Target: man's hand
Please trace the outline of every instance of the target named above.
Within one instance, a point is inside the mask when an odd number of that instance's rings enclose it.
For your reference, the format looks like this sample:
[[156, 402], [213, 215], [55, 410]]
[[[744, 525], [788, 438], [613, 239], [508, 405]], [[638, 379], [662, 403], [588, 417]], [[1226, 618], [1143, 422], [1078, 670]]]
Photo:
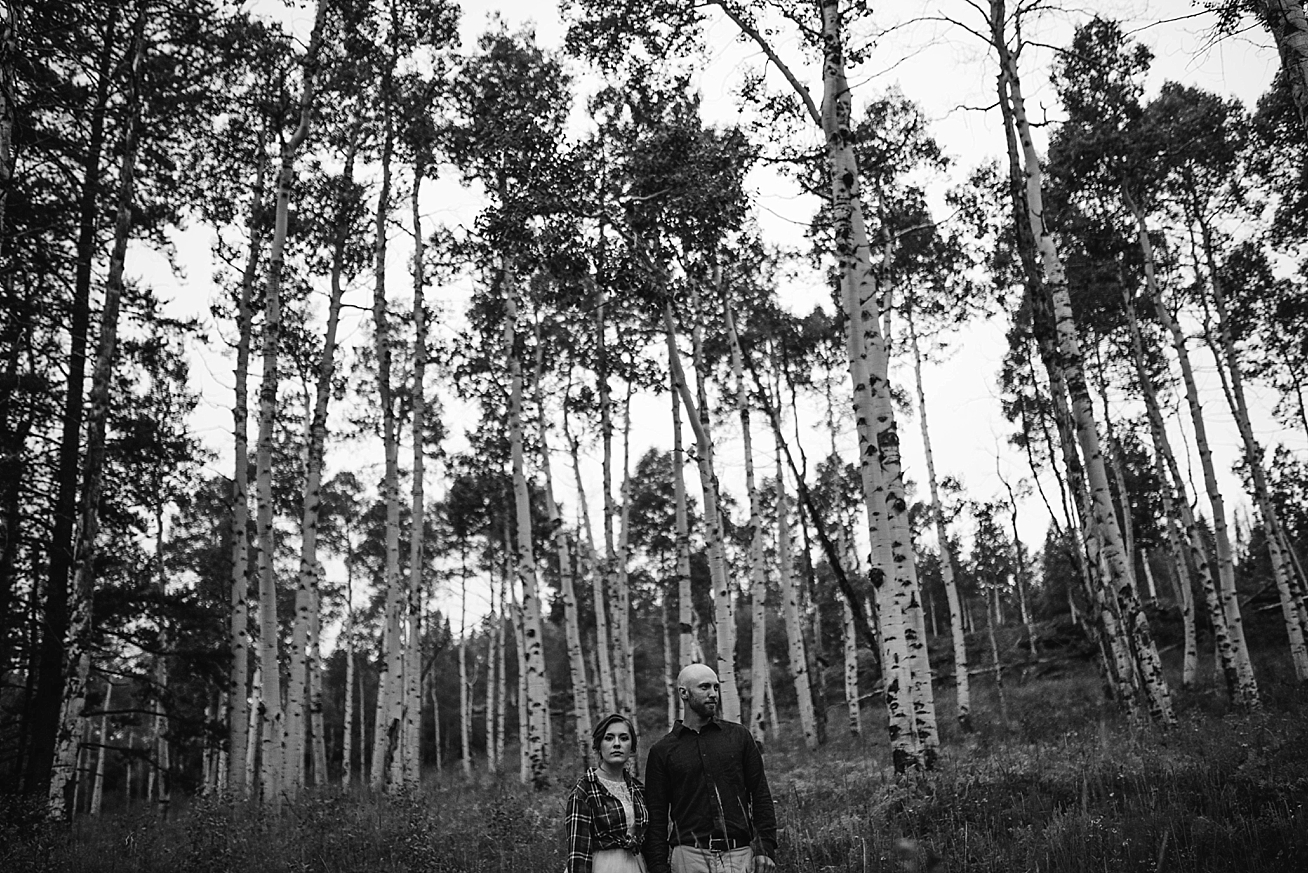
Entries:
[[753, 866], [755, 873], [775, 873], [777, 868], [774, 860], [766, 855], [760, 853], [755, 855]]

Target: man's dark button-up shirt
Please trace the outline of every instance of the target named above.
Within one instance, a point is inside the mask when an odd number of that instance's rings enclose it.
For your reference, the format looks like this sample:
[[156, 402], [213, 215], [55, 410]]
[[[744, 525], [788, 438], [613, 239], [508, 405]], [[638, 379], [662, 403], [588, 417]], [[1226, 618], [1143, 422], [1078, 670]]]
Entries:
[[670, 846], [683, 845], [716, 849], [731, 848], [755, 843], [755, 849], [772, 858], [776, 845], [776, 822], [773, 804], [764, 772], [762, 756], [750, 732], [740, 724], [713, 719], [698, 733], [678, 721], [670, 732], [650, 749], [645, 774], [646, 798], [649, 810], [649, 831], [644, 850], [650, 873], [669, 873]]

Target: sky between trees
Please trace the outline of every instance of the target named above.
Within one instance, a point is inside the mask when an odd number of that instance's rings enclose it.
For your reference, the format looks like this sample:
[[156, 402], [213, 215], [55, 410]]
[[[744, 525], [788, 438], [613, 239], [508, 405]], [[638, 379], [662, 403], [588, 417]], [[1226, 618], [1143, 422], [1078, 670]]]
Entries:
[[[896, 87], [924, 108], [934, 135], [954, 165], [930, 186], [934, 213], [944, 216], [944, 186], [981, 163], [1001, 157], [1004, 142], [984, 43], [946, 18], [980, 27], [978, 13], [964, 0], [934, 4], [876, 4], [883, 35], [854, 85], [857, 103]], [[1120, 20], [1125, 31], [1155, 51], [1146, 93], [1153, 95], [1165, 80], [1178, 81], [1237, 98], [1251, 108], [1275, 76], [1279, 60], [1267, 31], [1251, 26], [1230, 37], [1214, 38], [1214, 17], [1189, 0], [1117, 0], [1087, 10], [1072, 4], [1048, 10], [1023, 57], [1031, 103], [1042, 120], [1057, 122], [1062, 115], [1049, 80], [1050, 58], [1069, 41], [1074, 25], [1093, 12]], [[932, 414], [938, 470], [957, 477], [977, 499], [1006, 497], [1005, 481], [1021, 492], [1019, 526], [1027, 543], [1041, 543], [1049, 523], [1048, 511], [1033, 485], [1027, 459], [1007, 441], [1014, 429], [1001, 415], [997, 377], [1005, 349], [1006, 315], [971, 321], [931, 356], [923, 377]], [[708, 124], [743, 123], [749, 110], [738, 94], [743, 75], [762, 66], [761, 53], [738, 40], [735, 26], [720, 16], [708, 29], [710, 63], [692, 73]], [[211, 228], [194, 226], [175, 235], [185, 275], [173, 277], [163, 258], [143, 247], [131, 259], [156, 286], [176, 285], [169, 297], [177, 314], [204, 315], [214, 295]], [[217, 456], [210, 472], [226, 474], [230, 452], [231, 358], [211, 343], [193, 348], [193, 377], [203, 390], [193, 427]], [[531, 27], [543, 48], [559, 49], [567, 27], [556, 0], [476, 0], [464, 4], [460, 27], [462, 51], [469, 51], [498, 18], [511, 30]], [[817, 208], [817, 201], [766, 165], [751, 174], [759, 225], [770, 242], [795, 241]], [[1211, 421], [1215, 460], [1237, 513], [1247, 518], [1252, 508], [1231, 468], [1241, 454], [1240, 441], [1206, 351], [1197, 350], [1197, 375]], [[447, 166], [424, 195], [424, 222], [466, 227], [483, 204], [476, 189], [459, 183]], [[664, 396], [635, 399], [632, 458], [651, 447], [666, 450], [672, 446]], [[431, 290], [431, 304], [441, 315], [432, 326], [435, 342], [454, 339], [472, 292], [470, 281], [463, 277]], [[1255, 385], [1254, 425], [1264, 445], [1303, 443], [1302, 435], [1284, 429], [1268, 412], [1273, 401]], [[249, 7], [287, 26], [304, 39], [312, 23], [312, 7], [288, 8], [276, 0], [255, 0]], [[922, 449], [913, 412], [907, 409], [901, 430], [908, 477], [925, 490]], [[739, 433], [725, 428], [717, 434], [727, 491], [740, 491]], [[782, 300], [799, 312], [827, 297], [811, 275], [794, 278], [782, 291]], [[448, 396], [449, 451], [466, 447], [458, 423], [472, 424], [473, 409]], [[388, 260], [401, 288], [406, 280], [412, 242], [397, 232]], [[342, 342], [360, 339], [368, 317], [361, 310], [343, 315]], [[379, 476], [380, 445], [344, 454]], [[912, 376], [903, 360], [891, 366], [892, 383], [904, 387]], [[574, 68], [579, 93], [596, 88], [597, 77]], [[437, 592], [435, 605], [447, 614], [457, 608], [453, 593]], [[589, 122], [579, 98], [571, 122], [580, 134]], [[587, 493], [599, 495], [598, 473], [593, 464]], [[365, 304], [367, 278], [359, 277], [356, 303]], [[470, 607], [483, 610], [486, 595], [475, 591]], [[1112, 398], [1115, 407], [1128, 407], [1135, 398]], [[827, 436], [814, 430], [814, 446], [826, 445]], [[852, 451], [854, 439], [851, 425], [843, 436]], [[559, 484], [573, 510], [572, 488]], [[211, 333], [226, 328], [209, 322]]]

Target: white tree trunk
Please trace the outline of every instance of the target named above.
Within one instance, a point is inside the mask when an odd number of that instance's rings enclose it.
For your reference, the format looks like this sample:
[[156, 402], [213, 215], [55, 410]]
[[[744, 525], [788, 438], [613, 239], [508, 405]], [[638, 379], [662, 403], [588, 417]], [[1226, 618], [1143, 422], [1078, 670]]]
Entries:
[[630, 593], [628, 572], [630, 529], [630, 445], [632, 385], [629, 381], [623, 411], [623, 449], [621, 499], [619, 515], [619, 532], [616, 554], [613, 603], [614, 611], [615, 682], [618, 693], [619, 707], [623, 714], [634, 717], [636, 710], [634, 665], [630, 635]]
[[345, 661], [344, 717], [342, 748], [342, 765], [341, 782], [342, 786], [348, 788], [353, 781], [356, 740], [355, 734], [356, 722], [354, 687], [356, 669], [353, 636], [353, 610], [350, 604], [349, 588], [347, 586], [347, 611], [345, 627], [342, 633], [342, 642], [345, 648]]
[[691, 395], [676, 345], [673, 315], [670, 304], [663, 311], [670, 367], [697, 442], [697, 460], [704, 503], [705, 534], [711, 575], [714, 588], [715, 614], [717, 625], [717, 670], [721, 687], [721, 716], [728, 721], [740, 721], [740, 706], [735, 682], [734, 649], [731, 641], [729, 604], [732, 588], [725, 564], [723, 536], [718, 504], [718, 487], [713, 465], [713, 453], [711, 437], [706, 426], [707, 414]]
[[370, 781], [373, 788], [398, 787], [388, 781], [394, 756], [398, 755], [403, 703], [403, 672], [402, 615], [406, 589], [400, 579], [399, 558], [399, 529], [400, 507], [398, 469], [399, 444], [395, 405], [391, 381], [390, 322], [386, 296], [385, 267], [391, 183], [391, 162], [394, 135], [389, 96], [383, 93], [384, 130], [381, 152], [381, 183], [375, 217], [373, 318], [379, 404], [381, 408], [382, 435], [385, 464], [382, 489], [385, 512], [383, 583], [385, 602], [383, 618], [383, 655], [378, 685]]
[[327, 0], [319, 0], [311, 37], [302, 66], [303, 75], [298, 128], [282, 148], [277, 193], [274, 236], [271, 244], [269, 272], [264, 291], [265, 304], [262, 376], [256, 470], [261, 665], [264, 683], [262, 702], [264, 709], [260, 764], [263, 799], [279, 802], [283, 786], [285, 729], [277, 640], [278, 636], [276, 585], [273, 564], [276, 550], [272, 482], [272, 456], [278, 392], [281, 321], [281, 283], [289, 221], [291, 187], [294, 181], [294, 161], [311, 128], [316, 84], [314, 78], [326, 12]]
[[[1254, 434], [1250, 420], [1239, 358], [1230, 332], [1228, 306], [1215, 260], [1212, 232], [1205, 217], [1196, 209], [1209, 269], [1210, 288], [1218, 319], [1218, 335], [1222, 353], [1219, 357], [1219, 374], [1224, 373], [1220, 363], [1225, 362], [1224, 380], [1229, 382], [1228, 397], [1243, 445], [1246, 464], [1265, 531], [1270, 560], [1291, 642], [1291, 654], [1299, 682], [1308, 682], [1308, 647], [1303, 639], [1308, 632], [1308, 604], [1305, 600], [1305, 581], [1297, 572], [1288, 552], [1287, 540], [1267, 482], [1262, 449]], [[1301, 50], [1308, 41], [1308, 32], [1299, 35]], [[1300, 23], [1305, 24], [1300, 7]], [[1298, 642], [1293, 629], [1297, 624]]]
[[525, 783], [531, 778], [531, 764], [527, 739], [530, 732], [530, 720], [528, 708], [528, 689], [525, 636], [523, 620], [524, 612], [517, 598], [516, 591], [511, 592], [511, 620], [515, 636], [518, 671], [517, 694], [517, 704], [519, 751], [519, 780]]
[[264, 208], [266, 162], [259, 160], [247, 226], [250, 243], [237, 300], [237, 335], [233, 416], [234, 462], [231, 511], [232, 557], [229, 643], [232, 655], [228, 684], [229, 785], [241, 798], [248, 795], [250, 776], [245, 770], [250, 717], [249, 662], [251, 639], [249, 624], [250, 596], [249, 564], [248, 403], [249, 362], [252, 342], [252, 300], [264, 236], [262, 222], [258, 220]]
[[1302, 126], [1308, 131], [1308, 20], [1302, 0], [1265, 0], [1258, 11], [1273, 35], [1281, 58], [1283, 72], [1290, 89]]
[[[625, 710], [622, 678], [625, 674], [619, 640], [621, 620], [618, 614], [616, 574], [618, 558], [616, 552], [614, 530], [617, 507], [613, 497], [613, 444], [612, 399], [608, 376], [606, 307], [608, 294], [600, 288], [596, 310], [597, 370], [602, 456], [601, 466], [603, 499], [602, 520], [604, 555], [601, 572], [595, 579], [595, 608], [604, 686], [602, 692], [606, 712]], [[602, 635], [599, 628], [601, 596], [606, 607], [603, 617], [604, 627]]]
[[323, 702], [323, 677], [321, 651], [321, 590], [324, 579], [322, 563], [317, 568], [309, 641], [308, 675], [309, 685], [309, 709], [311, 740], [311, 755], [314, 785], [322, 787], [328, 784], [326, 741]]
[[437, 774], [442, 772], [443, 764], [441, 722], [441, 715], [436, 686], [434, 670], [428, 677], [428, 693], [433, 713], [434, 729], [433, 758]]
[[844, 661], [844, 685], [849, 729], [852, 736], [859, 736], [861, 732], [861, 711], [858, 672], [858, 657], [857, 638], [855, 632], [853, 610], [847, 598], [842, 598], [842, 638]]
[[582, 648], [573, 566], [570, 556], [568, 541], [554, 493], [551, 458], [548, 439], [549, 430], [541, 382], [543, 367], [543, 346], [538, 323], [534, 383], [534, 392], [539, 424], [540, 463], [544, 481], [545, 504], [556, 552], [564, 613], [565, 636], [572, 693], [576, 740], [582, 761], [590, 762], [590, 731], [592, 723], [589, 701], [589, 691]]
[[427, 312], [424, 296], [426, 280], [424, 268], [424, 246], [419, 198], [425, 167], [420, 157], [415, 163], [411, 208], [414, 233], [413, 276], [413, 303], [414, 347], [411, 399], [412, 465], [409, 576], [406, 592], [406, 642], [404, 660], [402, 751], [397, 757], [402, 763], [399, 781], [407, 791], [419, 786], [421, 761], [420, 746], [422, 703], [420, 675], [421, 671], [422, 633], [421, 621], [425, 570], [425, 449], [427, 427], [425, 374], [427, 361]]
[[[1195, 610], [1190, 577], [1184, 561], [1176, 562], [1176, 574], [1173, 578], [1177, 600], [1181, 608], [1183, 623], [1183, 655], [1182, 688], [1193, 689], [1196, 683], [1198, 668], [1198, 654], [1195, 621]], [[1175, 530], [1176, 524], [1168, 518], [1169, 537], [1179, 543], [1179, 536]], [[1219, 664], [1223, 656], [1219, 651], [1216, 655]]]
[[[1216, 653], [1229, 691], [1240, 705], [1255, 708], [1259, 706], [1259, 695], [1242, 629], [1238, 635], [1234, 633], [1213, 575], [1207, 547], [1192, 510], [1187, 485], [1169, 439], [1157, 393], [1147, 370], [1143, 334], [1136, 316], [1134, 298], [1124, 291], [1123, 296], [1131, 338], [1136, 373], [1146, 405], [1159, 480], [1172, 486], [1164, 489], [1164, 510], [1169, 519], [1176, 519], [1184, 530], [1184, 539], [1174, 525], [1168, 524], [1169, 551], [1180, 576], [1179, 583], [1189, 600], [1192, 589], [1183, 540], [1188, 544], [1190, 559], [1205, 597], [1210, 623], [1214, 633]], [[1144, 214], [1124, 187], [1124, 201], [1133, 215], [1144, 262], [1147, 295], [1155, 302], [1155, 311], [1161, 306], [1155, 273], [1155, 260]], [[1196, 391], [1191, 404], [1192, 421], [1197, 421], [1196, 434], [1203, 434], [1201, 454], [1207, 449], [1206, 430]], [[1239, 601], [1233, 598], [1231, 604], [1236, 618], [1240, 620]], [[1164, 312], [1166, 325], [1176, 326], [1169, 312]], [[1187, 354], [1182, 363], [1183, 373], [1190, 371]], [[1194, 386], [1192, 377], [1186, 396]], [[1174, 345], [1177, 338], [1177, 330], [1173, 335]], [[1215, 477], [1209, 484], [1216, 487]], [[1185, 348], [1182, 337], [1180, 351]]]
[[1065, 376], [1090, 491], [1094, 525], [1101, 537], [1100, 548], [1116, 600], [1120, 607], [1153, 719], [1167, 726], [1176, 722], [1160, 659], [1140, 603], [1114, 511], [1098, 435], [1085, 377], [1078, 329], [1072, 313], [1065, 272], [1050, 228], [1044, 220], [1043, 171], [1032, 139], [1013, 53], [1009, 50], [1003, 34], [1003, 1], [991, 0], [993, 42], [1000, 55], [1001, 77], [1011, 98], [1013, 116], [1025, 163], [1027, 215], [1041, 259], [1046, 287], [1052, 298], [1061, 369]]
[[970, 680], [960, 596], [953, 569], [953, 558], [939, 493], [929, 426], [926, 399], [922, 377], [922, 357], [911, 306], [907, 311], [907, 321], [914, 364], [914, 373], [920, 424], [931, 504], [931, 514], [938, 542], [942, 578], [950, 613], [951, 636], [956, 686], [956, 705], [958, 722], [963, 732], [971, 732]]
[[262, 705], [263, 688], [261, 663], [256, 662], [251, 683], [251, 717], [248, 724], [246, 747], [246, 759], [244, 763], [244, 787], [246, 795], [252, 794], [259, 770], [258, 763], [258, 756], [261, 751], [261, 739], [263, 735], [263, 719], [264, 709]]
[[[923, 768], [929, 764], [916, 732], [913, 702], [913, 678], [907, 634], [911, 631], [904, 589], [894, 582], [894, 550], [891, 540], [891, 472], [888, 477], [877, 436], [883, 424], [888, 426], [893, 419], [880, 420], [880, 414], [890, 407], [881, 403], [889, 388], [884, 379], [885, 350], [879, 327], [878, 287], [870, 261], [870, 251], [860, 192], [859, 169], [853, 147], [851, 90], [846, 78], [842, 23], [838, 3], [831, 0], [822, 4], [823, 66], [823, 100], [819, 119], [825, 136], [833, 201], [833, 230], [836, 260], [847, 324], [847, 343], [860, 452], [860, 467], [872, 547], [871, 574], [882, 574], [876, 588], [888, 722], [895, 771]], [[903, 555], [910, 563], [914, 560], [910, 551]]]
[[578, 440], [569, 428], [569, 414], [565, 403], [563, 421], [570, 454], [578, 505], [582, 514], [581, 529], [582, 535], [578, 544], [578, 555], [582, 570], [580, 575], [591, 582], [593, 608], [596, 624], [596, 645], [595, 649], [600, 709], [607, 714], [616, 710], [614, 670], [612, 664], [606, 588], [604, 573], [597, 565], [596, 550], [586, 494], [581, 473]]
[[[784, 471], [778, 463], [776, 508], [778, 569], [783, 612], [787, 635], [790, 666], [796, 694], [801, 729], [806, 747], [811, 750], [818, 748], [818, 738], [802, 626], [799, 601], [800, 596], [793, 563], [788, 497], [785, 486]], [[782, 453], [778, 444], [778, 457]]]
[[[749, 503], [749, 563], [752, 635], [749, 727], [757, 743], [764, 744], [766, 717], [765, 709], [766, 641], [766, 569], [764, 559], [764, 537], [760, 497], [756, 486], [753, 453], [749, 393], [744, 379], [742, 353], [738, 343], [732, 342], [731, 347], [731, 364], [736, 393], [736, 402], [742, 430], [742, 450], [744, 461], [746, 491]], [[724, 301], [724, 313], [730, 335], [735, 336], [729, 302]]]
[[[674, 479], [676, 564], [675, 576], [678, 607], [678, 669], [673, 671], [675, 677], [681, 668], [697, 661], [699, 656], [691, 581], [691, 556], [687, 498], [684, 473], [685, 459], [681, 414], [681, 399], [674, 374], [670, 372], [673, 436], [672, 466]], [[675, 711], [675, 698], [672, 702]]]
[[484, 733], [486, 738], [487, 764], [488, 772], [494, 772], [498, 769], [494, 746], [496, 714], [495, 703], [498, 679], [497, 674], [497, 637], [496, 626], [499, 620], [495, 611], [494, 588], [492, 584], [489, 617], [490, 624], [486, 636], [487, 657], [486, 666], [486, 682], [484, 724]]
[[498, 764], [502, 765], [504, 758], [508, 698], [507, 665], [506, 626], [515, 619], [508, 614], [505, 605], [508, 600], [509, 581], [507, 572], [501, 579], [500, 596], [500, 616], [496, 624], [498, 671], [497, 695], [496, 700], [497, 724], [494, 742], [494, 756]]
[[102, 805], [104, 777], [109, 735], [108, 726], [108, 713], [111, 707], [114, 683], [107, 680], [99, 728], [99, 747], [97, 751], [97, 759], [90, 805], [90, 814], [96, 816], [100, 815]]
[[460, 734], [462, 765], [465, 777], [471, 775], [471, 754], [470, 743], [471, 721], [469, 678], [467, 662], [467, 576], [466, 568], [461, 580], [461, 594], [460, 607], [461, 619], [460, 640], [458, 650], [458, 662], [460, 697]]
[[[343, 275], [346, 246], [349, 240], [349, 217], [355, 212], [346, 199], [353, 187], [358, 124], [353, 127], [338, 191], [341, 200], [334, 230], [326, 329], [316, 373], [316, 388], [313, 408], [306, 427], [306, 464], [300, 523], [301, 545], [295, 604], [290, 674], [287, 689], [285, 790], [292, 795], [306, 783], [304, 772], [306, 726], [306, 697], [310, 680], [311, 627], [319, 621], [316, 612], [319, 566], [317, 551], [322, 482], [327, 434], [327, 418], [336, 363], [337, 334], [344, 288]], [[314, 774], [321, 785], [322, 774]]]
[[524, 431], [522, 419], [523, 397], [523, 378], [517, 340], [517, 296], [511, 265], [506, 257], [501, 269], [505, 307], [504, 342], [509, 374], [508, 421], [516, 523], [516, 536], [513, 553], [515, 574], [522, 588], [523, 660], [526, 672], [525, 678], [527, 730], [523, 737], [524, 754], [529, 763], [529, 777], [535, 785], [542, 786], [547, 782], [547, 737], [548, 701], [546, 684], [541, 609], [533, 544], [533, 529], [523, 447]]

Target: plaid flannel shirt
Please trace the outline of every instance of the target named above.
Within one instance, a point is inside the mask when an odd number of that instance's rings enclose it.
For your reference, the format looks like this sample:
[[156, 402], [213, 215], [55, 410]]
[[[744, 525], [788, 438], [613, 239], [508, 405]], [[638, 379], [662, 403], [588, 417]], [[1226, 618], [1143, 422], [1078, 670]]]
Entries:
[[628, 773], [623, 773], [627, 786], [631, 791], [635, 820], [633, 831], [629, 835], [622, 805], [600, 782], [595, 769], [591, 767], [579, 780], [568, 796], [566, 807], [566, 824], [568, 843], [568, 857], [565, 873], [591, 873], [593, 853], [600, 850], [620, 848], [638, 854], [648, 825], [648, 813], [644, 798], [644, 785]]

